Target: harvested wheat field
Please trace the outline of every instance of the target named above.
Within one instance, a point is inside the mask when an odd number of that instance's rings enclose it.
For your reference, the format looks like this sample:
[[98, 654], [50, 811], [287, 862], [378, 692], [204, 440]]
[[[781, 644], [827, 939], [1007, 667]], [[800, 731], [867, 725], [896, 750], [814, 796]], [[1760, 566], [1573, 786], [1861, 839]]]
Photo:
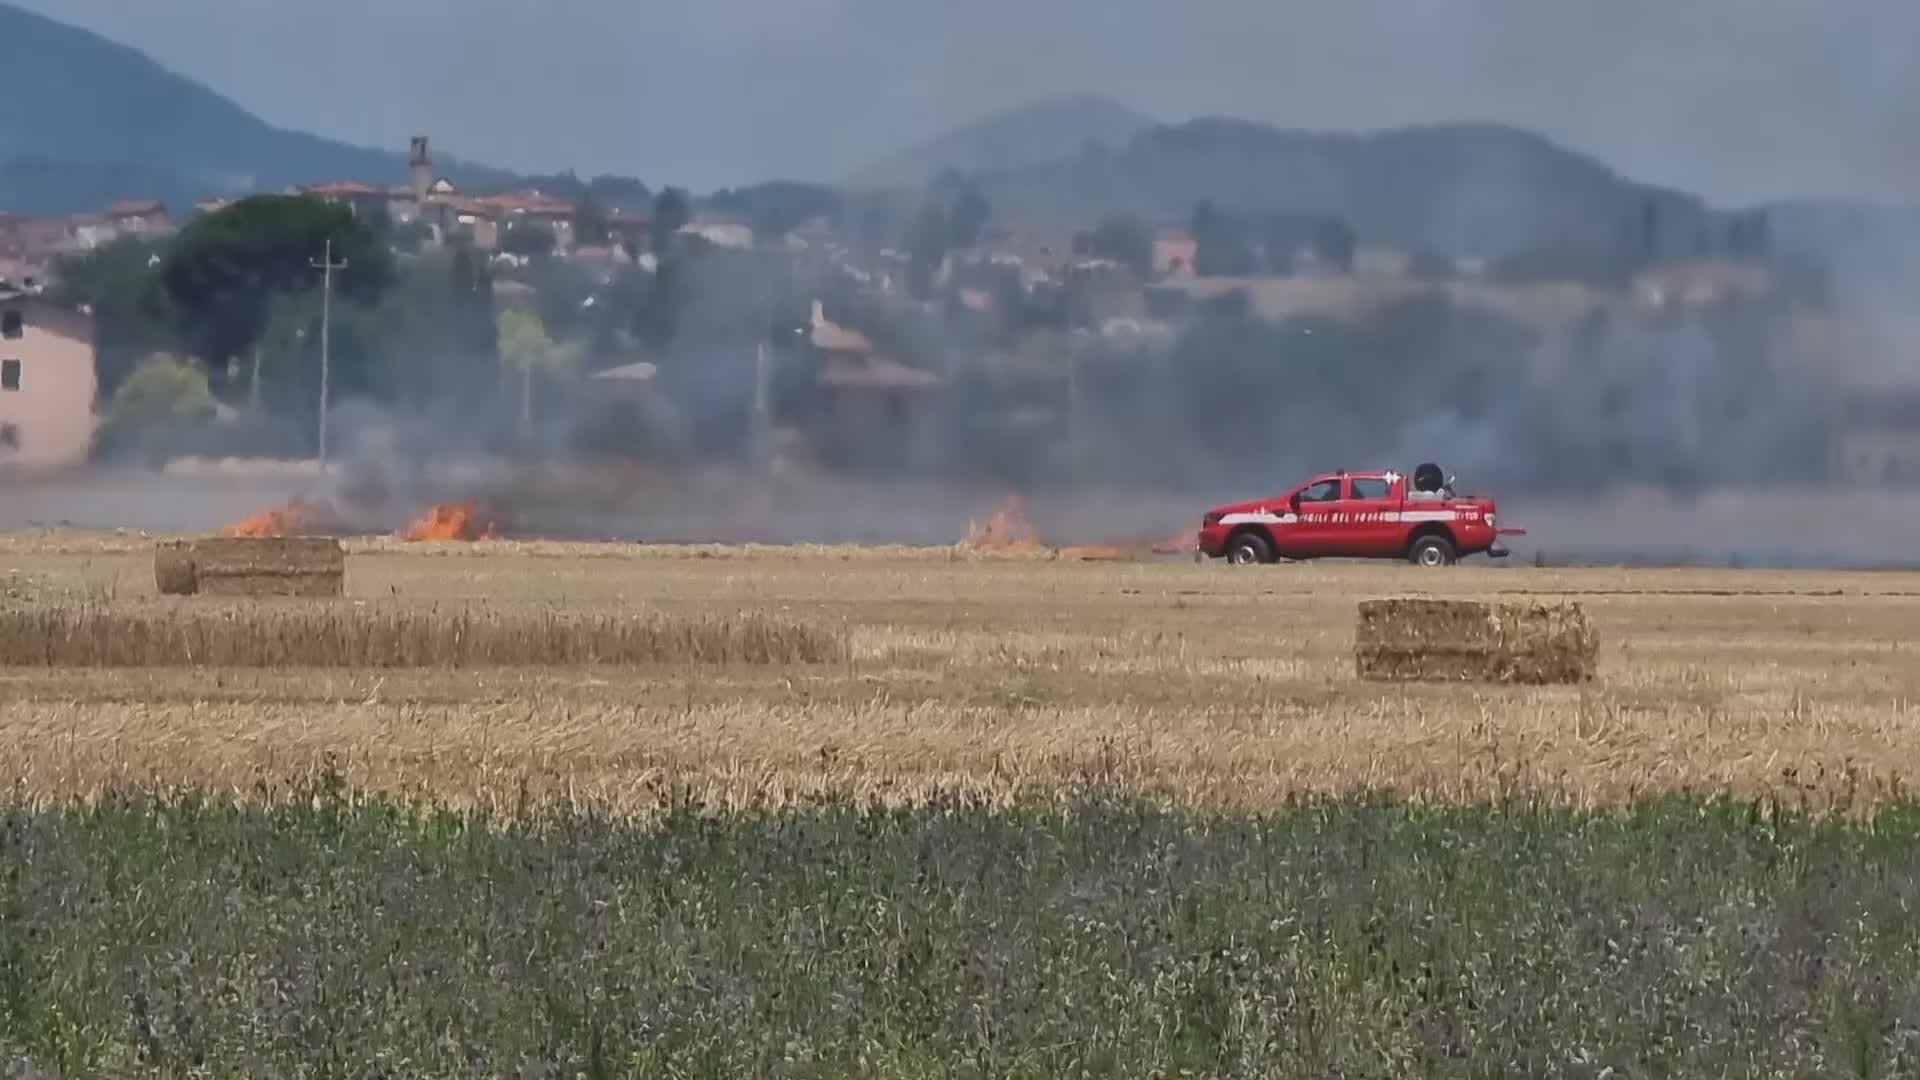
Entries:
[[44, 533], [0, 541], [0, 777], [7, 779], [0, 882], [0, 1053], [32, 1075], [1103, 1076], [1742, 1076], [1915, 1075], [1920, 1063], [1920, 890], [1920, 805], [1902, 792], [1920, 773], [1920, 575], [1225, 565], [1082, 560], [1040, 550], [650, 547], [456, 541], [348, 540], [342, 597], [159, 595], [151, 537]]
[[[664, 790], [686, 786], [733, 805], [843, 791], [903, 799], [954, 789], [1002, 799], [1099, 778], [1197, 805], [1275, 806], [1294, 794], [1380, 788], [1449, 801], [1533, 790], [1585, 804], [1680, 788], [1781, 795], [1819, 805], [1866, 805], [1920, 775], [1920, 574], [1550, 569], [1463, 566], [1435, 572], [1389, 564], [1266, 567], [976, 557], [953, 549], [722, 549], [607, 545], [350, 541], [344, 600], [162, 598], [154, 586], [151, 538], [47, 534], [12, 539], [0, 559], [13, 599], [0, 607], [0, 770], [40, 796], [92, 793], [123, 782], [192, 782], [241, 793], [285, 783], [330, 763], [352, 784], [490, 805], [535, 796], [649, 814]], [[1355, 677], [1356, 603], [1421, 595], [1545, 609], [1576, 600], [1600, 645], [1574, 662], [1585, 680], [1569, 685], [1493, 681], [1375, 682]]]

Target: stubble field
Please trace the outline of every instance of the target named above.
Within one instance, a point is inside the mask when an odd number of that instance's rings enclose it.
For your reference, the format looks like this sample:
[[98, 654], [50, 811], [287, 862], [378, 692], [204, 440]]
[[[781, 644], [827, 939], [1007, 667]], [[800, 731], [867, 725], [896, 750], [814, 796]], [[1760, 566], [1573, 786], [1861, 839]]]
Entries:
[[[345, 600], [250, 602], [155, 596], [148, 539], [119, 533], [21, 532], [0, 537], [0, 768], [11, 785], [0, 906], [0, 1048], [83, 1072], [227, 1075], [327, 1060], [336, 1075], [488, 1075], [537, 1066], [572, 1075], [1490, 1075], [1501, 1068], [1561, 1075], [1860, 1075], [1911, 1067], [1920, 1032], [1920, 816], [1903, 791], [1920, 772], [1920, 574], [1343, 565], [1254, 567], [989, 556], [939, 549], [606, 547], [351, 541]], [[1602, 634], [1599, 678], [1578, 687], [1412, 686], [1356, 682], [1350, 652], [1358, 600], [1416, 595], [1579, 599]]]
[[[18, 594], [0, 628], [9, 663], [0, 673], [0, 763], [35, 795], [67, 796], [130, 780], [194, 781], [242, 791], [330, 763], [353, 785], [414, 790], [495, 807], [526, 792], [641, 813], [662, 786], [689, 785], [728, 804], [827, 790], [907, 796], [937, 787], [994, 795], [1098, 775], [1188, 802], [1270, 808], [1290, 794], [1376, 787], [1424, 797], [1473, 798], [1515, 790], [1552, 792], [1582, 803], [1617, 802], [1638, 791], [1696, 788], [1830, 800], [1880, 798], [1920, 772], [1920, 576], [1899, 573], [1569, 570], [1464, 565], [1438, 574], [1390, 563], [1239, 568], [1174, 560], [1132, 564], [968, 555], [944, 550], [632, 548], [504, 543], [421, 548], [376, 541], [352, 543], [344, 602], [186, 600], [153, 596], [149, 548], [137, 540], [25, 535], [0, 546], [0, 570]], [[1602, 634], [1601, 675], [1586, 687], [1408, 686], [1356, 682], [1350, 653], [1359, 599], [1410, 595], [1577, 598]], [[51, 610], [62, 618], [227, 619], [235, 636], [280, 640], [267, 668], [193, 667], [162, 657], [149, 666], [75, 667], [76, 656], [38, 656]], [[375, 648], [364, 666], [313, 637], [313, 624], [405, 620], [424, 628], [460, 619], [515, 623], [526, 640], [459, 667], [395, 666], [396, 650]], [[638, 616], [680, 633], [615, 665], [541, 663], [558, 638]], [[743, 653], [707, 640], [744, 621], [807, 638]], [[305, 653], [323, 667], [290, 666]]]

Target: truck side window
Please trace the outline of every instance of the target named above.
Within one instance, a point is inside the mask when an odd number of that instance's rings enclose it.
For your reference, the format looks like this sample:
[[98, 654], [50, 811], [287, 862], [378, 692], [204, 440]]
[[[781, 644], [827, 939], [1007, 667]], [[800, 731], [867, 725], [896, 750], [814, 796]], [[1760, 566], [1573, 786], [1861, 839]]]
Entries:
[[1310, 486], [1302, 492], [1301, 497], [1302, 502], [1312, 502], [1333, 501], [1339, 499], [1340, 493], [1340, 481], [1336, 479], [1330, 479], [1321, 481]]
[[1389, 482], [1381, 478], [1352, 478], [1351, 483], [1353, 500], [1375, 500], [1388, 498], [1390, 488]]

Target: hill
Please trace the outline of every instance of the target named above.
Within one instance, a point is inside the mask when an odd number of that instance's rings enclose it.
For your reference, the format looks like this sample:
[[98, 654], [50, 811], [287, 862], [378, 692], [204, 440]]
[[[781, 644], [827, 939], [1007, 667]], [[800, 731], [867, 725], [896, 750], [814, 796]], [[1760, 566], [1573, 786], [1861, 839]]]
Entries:
[[[9, 42], [9, 72], [15, 87], [26, 88], [0, 116], [0, 208], [36, 215], [82, 211], [122, 198], [154, 197], [178, 209], [205, 195], [277, 188], [331, 177], [404, 178], [405, 153], [354, 146], [272, 126], [231, 101], [160, 66], [144, 54], [88, 32], [0, 2], [0, 39]], [[455, 160], [437, 160], [438, 170], [468, 184], [502, 182], [509, 174]]]
[[1050, 99], [1019, 108], [996, 112], [916, 144], [855, 173], [846, 182], [850, 188], [920, 187], [948, 168], [969, 174], [1029, 168], [1080, 153], [1089, 143], [1119, 148], [1155, 124], [1155, 119], [1111, 99], [1085, 96]]
[[1148, 128], [1117, 149], [1070, 153], [1050, 161], [996, 171], [979, 179], [998, 216], [1088, 224], [1107, 214], [1131, 214], [1153, 222], [1185, 222], [1202, 199], [1236, 213], [1299, 211], [1339, 214], [1353, 224], [1362, 242], [1486, 257], [1546, 250], [1581, 252], [1611, 251], [1639, 237], [1650, 202], [1663, 248], [1686, 251], [1713, 217], [1702, 198], [1625, 179], [1600, 162], [1523, 130], [1488, 124], [1429, 125], [1358, 134], [1282, 130], [1237, 119], [1214, 117]]

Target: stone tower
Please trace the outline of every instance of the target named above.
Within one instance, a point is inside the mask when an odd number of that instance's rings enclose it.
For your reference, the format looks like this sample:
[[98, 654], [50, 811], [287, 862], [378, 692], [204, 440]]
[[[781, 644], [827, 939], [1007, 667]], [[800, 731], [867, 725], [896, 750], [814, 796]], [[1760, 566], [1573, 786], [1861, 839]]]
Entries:
[[417, 203], [425, 201], [433, 181], [432, 164], [428, 146], [429, 142], [427, 135], [413, 136], [411, 143], [411, 153], [409, 165], [412, 193]]

